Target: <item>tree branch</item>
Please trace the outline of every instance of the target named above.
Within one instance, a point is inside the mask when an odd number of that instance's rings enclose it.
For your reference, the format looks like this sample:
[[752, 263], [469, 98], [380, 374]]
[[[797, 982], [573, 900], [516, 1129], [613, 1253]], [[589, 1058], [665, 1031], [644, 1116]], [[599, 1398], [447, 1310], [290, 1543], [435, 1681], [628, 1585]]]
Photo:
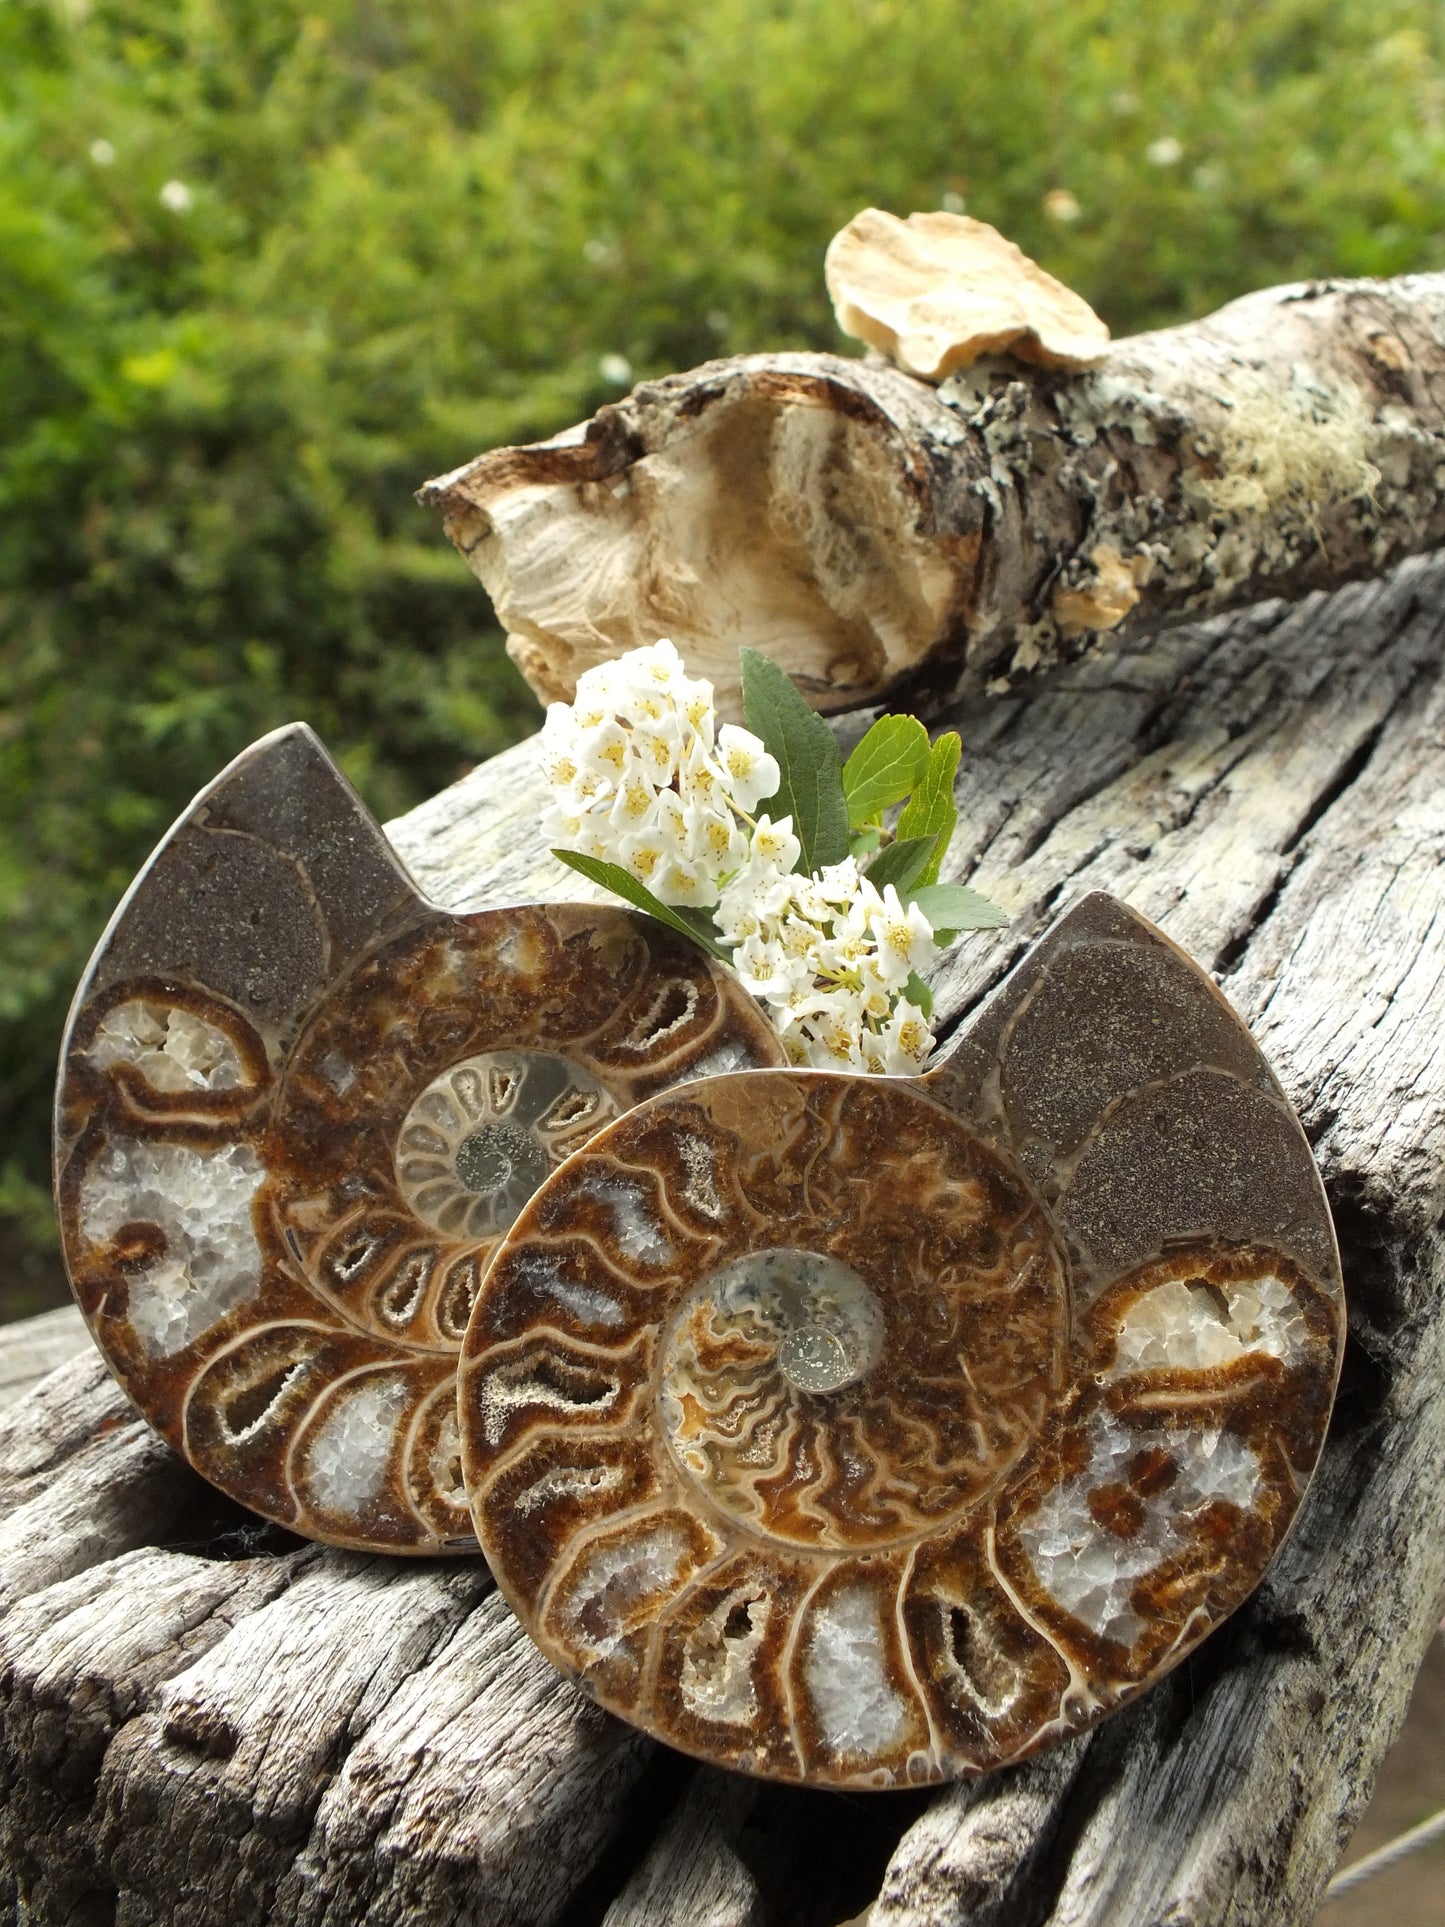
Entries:
[[993, 357], [935, 387], [883, 363], [795, 353], [734, 358], [648, 384], [552, 442], [490, 452], [421, 491], [493, 598], [514, 658], [543, 700], [568, 696], [589, 664], [667, 634], [736, 711], [737, 645], [745, 641], [780, 659], [816, 706], [830, 711], [888, 700], [935, 707], [957, 691], [1004, 687], [1107, 642], [1119, 644], [1176, 619], [1340, 584], [1445, 542], [1445, 274], [1377, 281], [1313, 283], [1255, 293], [1198, 322], [1117, 342], [1097, 369], [1072, 374]]

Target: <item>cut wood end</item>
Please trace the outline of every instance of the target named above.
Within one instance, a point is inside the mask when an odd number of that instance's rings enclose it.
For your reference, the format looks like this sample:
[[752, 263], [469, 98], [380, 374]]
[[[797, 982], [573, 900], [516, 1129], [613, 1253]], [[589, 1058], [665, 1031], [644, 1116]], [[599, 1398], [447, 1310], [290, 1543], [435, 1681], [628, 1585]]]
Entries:
[[905, 221], [872, 207], [858, 214], [831, 242], [824, 262], [827, 284], [842, 331], [882, 351], [911, 374], [936, 382], [988, 353], [1006, 351], [1019, 359], [1048, 366], [1082, 368], [1096, 364], [1108, 350], [1109, 329], [1086, 303], [987, 223], [943, 211], [914, 213]]
[[754, 646], [782, 664], [814, 707], [835, 711], [871, 702], [935, 649], [952, 613], [968, 602], [978, 562], [979, 537], [931, 535], [911, 453], [895, 422], [852, 379], [858, 365], [816, 356], [780, 371], [777, 357], [716, 364], [687, 378], [686, 396], [643, 388], [590, 425], [588, 434], [491, 454], [426, 486], [420, 499], [442, 511], [446, 530], [492, 598], [512, 659], [542, 702], [570, 700], [585, 669], [667, 635], [692, 673], [712, 680], [720, 715], [741, 720], [739, 646]]

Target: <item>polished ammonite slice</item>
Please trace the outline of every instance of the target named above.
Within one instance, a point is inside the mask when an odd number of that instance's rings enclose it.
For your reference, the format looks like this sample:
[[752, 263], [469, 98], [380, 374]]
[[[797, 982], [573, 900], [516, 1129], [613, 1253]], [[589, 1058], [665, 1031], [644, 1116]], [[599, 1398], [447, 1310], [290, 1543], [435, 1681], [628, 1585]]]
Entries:
[[1341, 1353], [1343, 1309], [1337, 1253], [1323, 1192], [1299, 1124], [1248, 1033], [1204, 974], [1152, 927], [1108, 897], [1075, 908], [1021, 966], [939, 1070], [913, 1081], [781, 1069], [711, 1078], [644, 1102], [557, 1168], [499, 1245], [465, 1339], [459, 1390], [463, 1462], [479, 1537], [510, 1600], [543, 1649], [612, 1709], [680, 1748], [744, 1771], [851, 1787], [928, 1782], [990, 1769], [1085, 1727], [1173, 1665], [1253, 1589], [1289, 1526], [1321, 1447]]
[[660, 926], [623, 910], [561, 905], [450, 915], [422, 899], [375, 823], [310, 731], [297, 725], [255, 744], [203, 794], [162, 844], [107, 929], [78, 994], [64, 1045], [57, 1120], [57, 1182], [64, 1250], [74, 1290], [99, 1345], [137, 1407], [208, 1479], [251, 1508], [305, 1535], [352, 1546], [421, 1552], [476, 1549], [460, 1475], [455, 1408], [455, 1356], [489, 1252], [549, 1169], [638, 1099], [690, 1076], [784, 1061], [772, 1029], [733, 980]]

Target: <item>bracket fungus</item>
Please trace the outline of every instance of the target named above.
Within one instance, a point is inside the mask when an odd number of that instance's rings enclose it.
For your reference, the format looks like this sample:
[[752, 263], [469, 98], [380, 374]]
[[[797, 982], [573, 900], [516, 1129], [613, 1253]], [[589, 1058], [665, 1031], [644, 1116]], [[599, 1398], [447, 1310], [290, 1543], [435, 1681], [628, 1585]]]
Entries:
[[865, 209], [834, 237], [825, 256], [825, 279], [841, 330], [881, 351], [907, 372], [935, 383], [987, 354], [1005, 352], [1025, 362], [1065, 369], [1093, 366], [1107, 351], [1110, 331], [1087, 303], [985, 222], [945, 211], [913, 213], [905, 220], [873, 208]]
[[452, 914], [422, 899], [376, 824], [309, 729], [294, 725], [254, 744], [205, 790], [162, 843], [114, 917], [79, 988], [65, 1039], [57, 1109], [56, 1172], [63, 1246], [73, 1288], [99, 1347], [141, 1414], [211, 1482], [263, 1516], [317, 1540], [395, 1552], [476, 1551], [458, 1471], [455, 1360], [486, 1258], [540, 1178], [609, 1119], [680, 1078], [784, 1061], [772, 1029], [735, 982], [685, 941], [632, 912], [570, 904]]
[[1107, 896], [1090, 896], [1035, 949], [938, 1069], [914, 1080], [783, 1069], [704, 1079], [648, 1100], [604, 1129], [543, 1183], [496, 1252], [466, 1334], [459, 1384], [462, 1453], [478, 1534], [504, 1592], [541, 1647], [605, 1706], [675, 1746], [732, 1769], [840, 1787], [890, 1787], [980, 1774], [1089, 1726], [1175, 1664], [1252, 1591], [1289, 1528], [1321, 1449], [1341, 1355], [1344, 1304], [1332, 1222], [1302, 1129], [1249, 1034], [1204, 974], [1151, 926]]

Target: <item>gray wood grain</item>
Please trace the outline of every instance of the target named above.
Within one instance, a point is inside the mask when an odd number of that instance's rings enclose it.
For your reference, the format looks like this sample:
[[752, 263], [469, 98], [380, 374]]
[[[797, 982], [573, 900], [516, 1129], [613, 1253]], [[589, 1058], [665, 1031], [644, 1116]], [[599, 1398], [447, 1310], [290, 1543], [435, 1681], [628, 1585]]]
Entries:
[[87, 1349], [91, 1342], [78, 1309], [70, 1305], [0, 1328], [0, 1411], [13, 1403], [56, 1366]]
[[[1035, 692], [959, 711], [963, 828], [951, 867], [1008, 904], [1013, 923], [960, 944], [935, 980], [944, 1025], [959, 1024], [1073, 896], [1102, 885], [1136, 904], [1212, 969], [1269, 1054], [1315, 1142], [1342, 1238], [1351, 1342], [1323, 1466], [1286, 1550], [1255, 1597], [1180, 1670], [1092, 1737], [971, 1787], [868, 1801], [720, 1781], [644, 1744], [555, 1675], [522, 1639], [480, 1565], [432, 1566], [319, 1551], [247, 1522], [148, 1437], [93, 1357], [66, 1363], [0, 1418], [0, 1918], [21, 1922], [546, 1922], [833, 1927], [872, 1903], [872, 1926], [1290, 1927], [1309, 1918], [1400, 1719], [1445, 1592], [1445, 805], [1445, 561], [1425, 561], [1331, 597], [1170, 633]], [[390, 828], [423, 888], [460, 906], [576, 892], [536, 837], [536, 747], [521, 745]]]

